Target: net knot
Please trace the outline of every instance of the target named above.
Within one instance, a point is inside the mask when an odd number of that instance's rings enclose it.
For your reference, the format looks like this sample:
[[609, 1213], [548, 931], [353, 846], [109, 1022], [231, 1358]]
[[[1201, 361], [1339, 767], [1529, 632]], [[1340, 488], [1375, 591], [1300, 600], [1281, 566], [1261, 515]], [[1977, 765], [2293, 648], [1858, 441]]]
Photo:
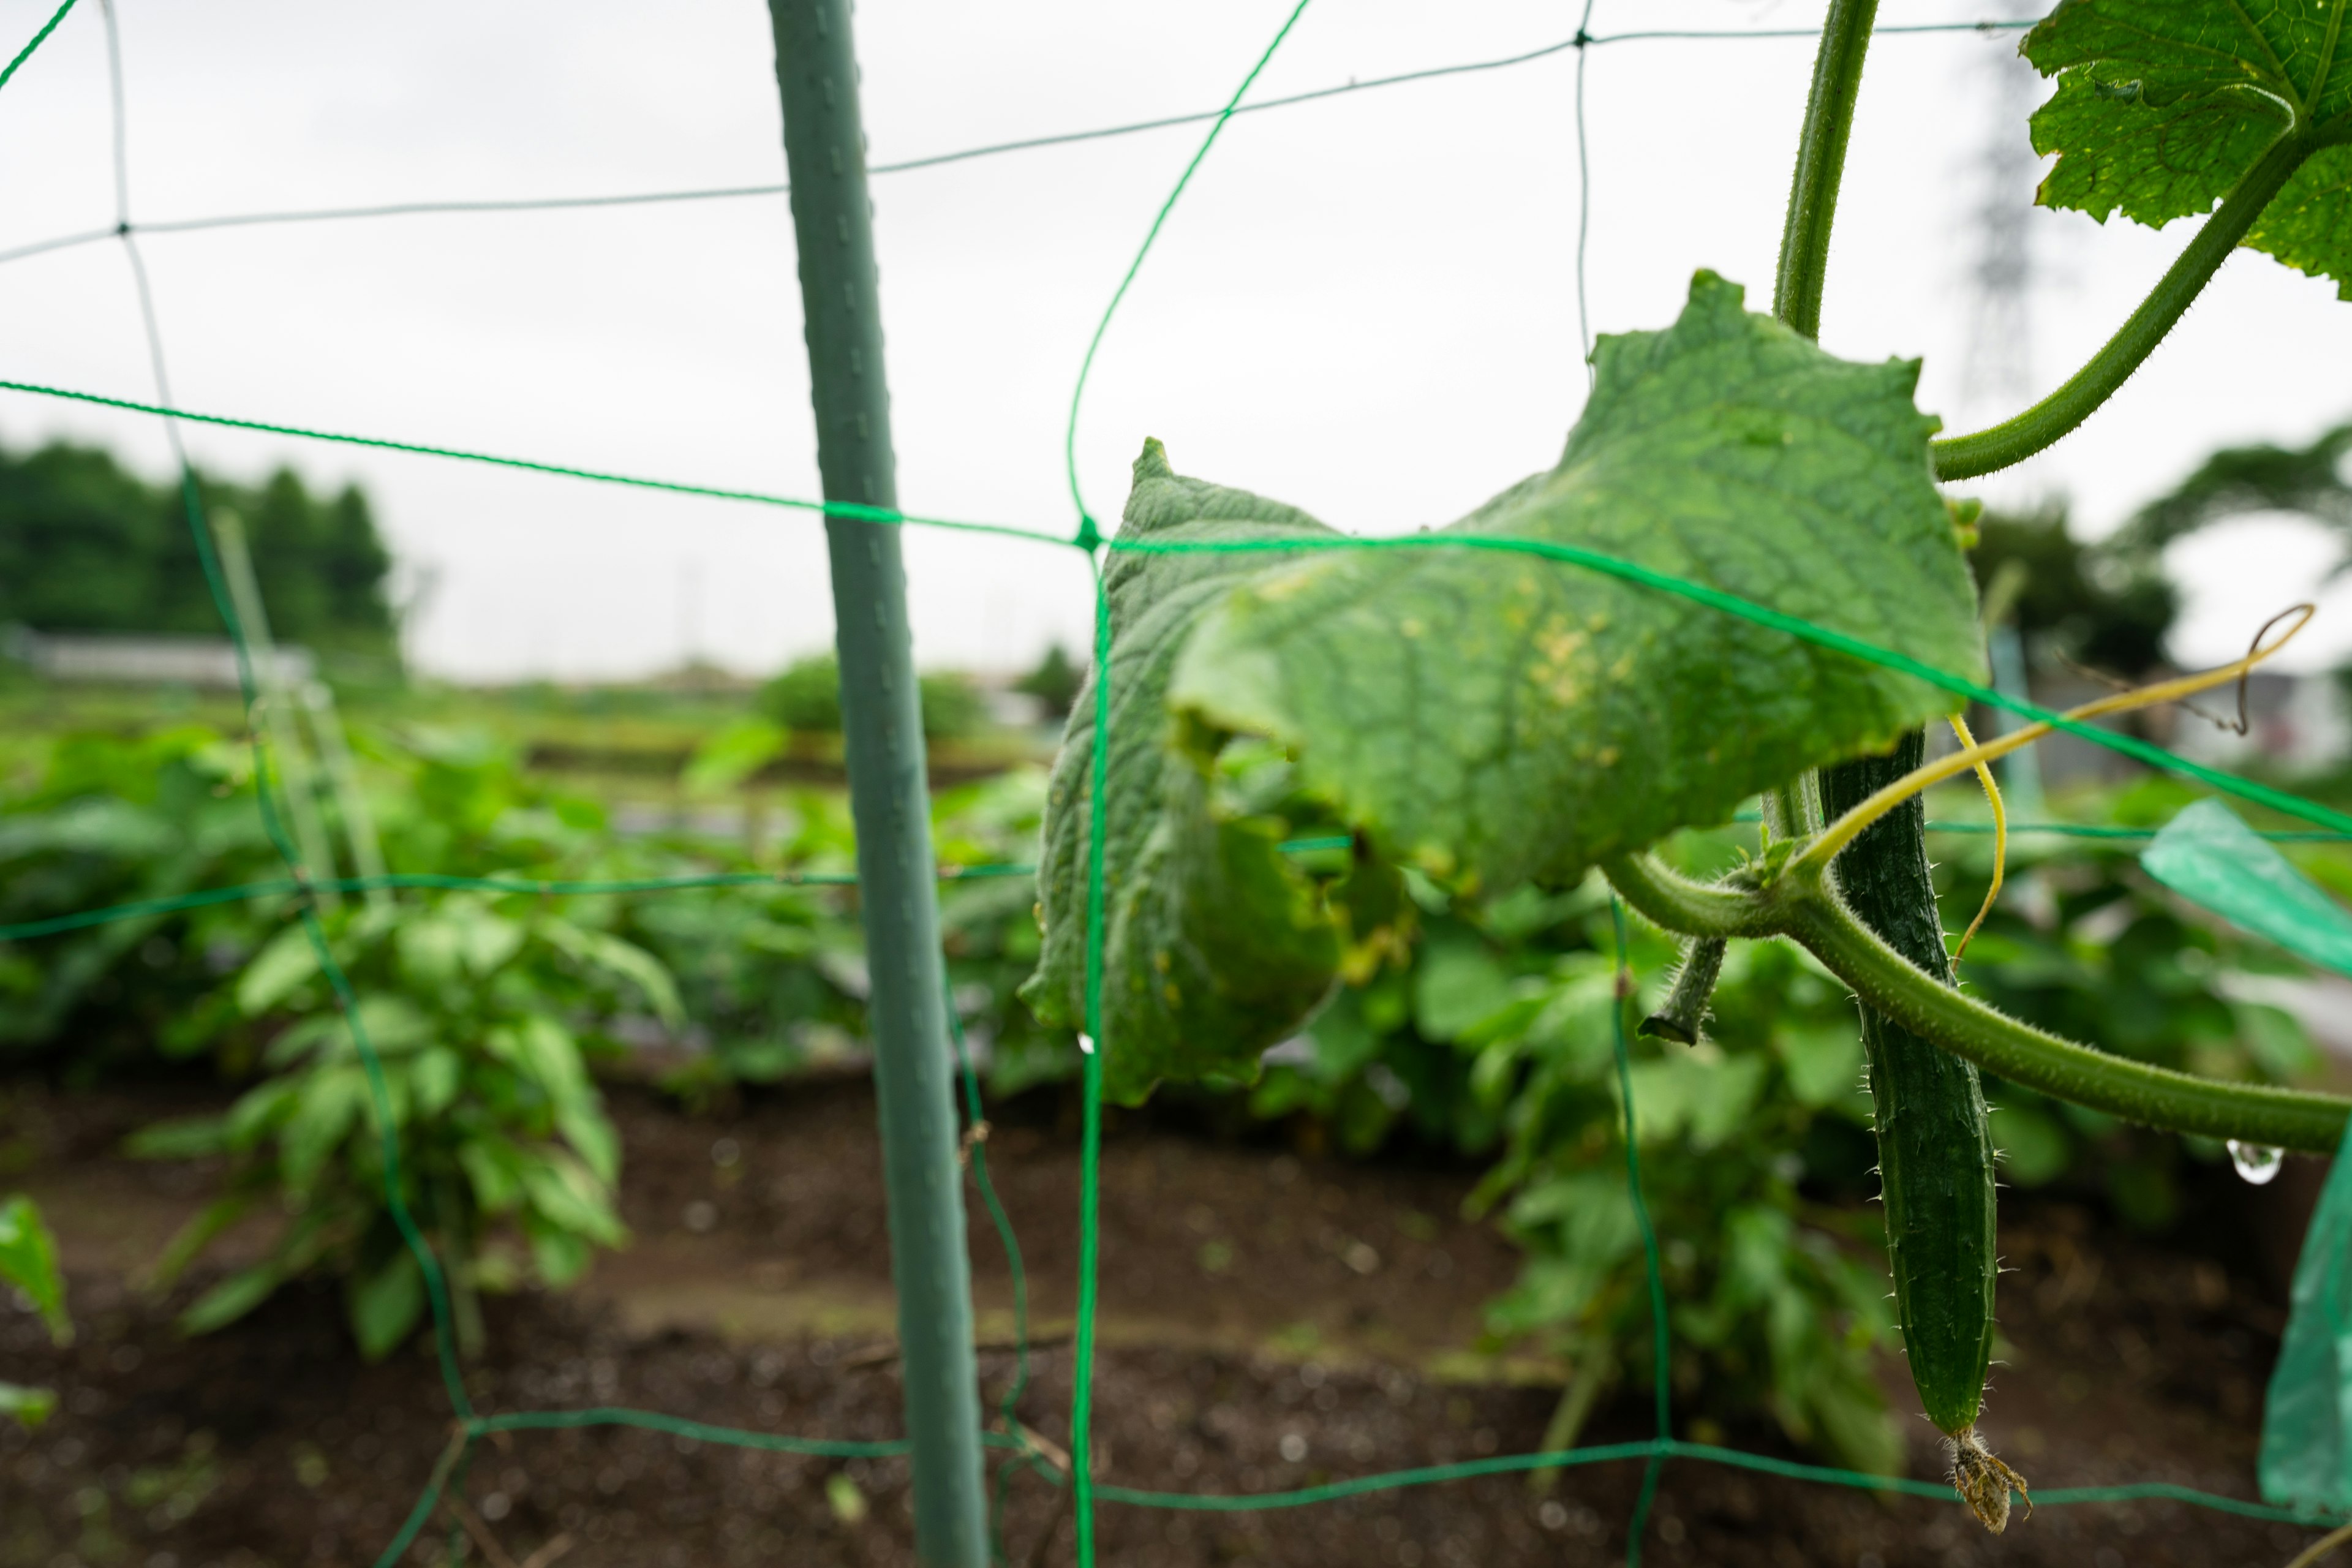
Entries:
[[1573, 47], [1579, 50], [1586, 49], [1594, 41], [1593, 37], [1580, 26], [1571, 40]]
[[1082, 511], [1079, 528], [1072, 542], [1076, 547], [1090, 554], [1099, 548], [1104, 541], [1097, 521], [1090, 513]]

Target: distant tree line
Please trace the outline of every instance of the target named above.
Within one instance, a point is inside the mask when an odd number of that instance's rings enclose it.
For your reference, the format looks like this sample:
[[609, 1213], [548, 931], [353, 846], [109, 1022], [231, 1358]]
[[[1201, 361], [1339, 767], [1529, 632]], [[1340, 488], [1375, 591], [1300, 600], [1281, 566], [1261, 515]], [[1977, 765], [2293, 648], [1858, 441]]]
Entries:
[[[104, 449], [58, 442], [21, 455], [0, 448], [0, 625], [17, 623], [40, 631], [219, 635], [224, 631], [192, 539], [178, 485], [154, 486], [128, 470]], [[207, 508], [233, 508], [242, 520], [273, 631], [280, 640], [330, 652], [390, 655], [396, 624], [385, 590], [391, 561], [362, 491], [350, 485], [331, 497], [312, 494], [293, 472], [282, 468], [254, 488], [200, 474], [197, 481]]]

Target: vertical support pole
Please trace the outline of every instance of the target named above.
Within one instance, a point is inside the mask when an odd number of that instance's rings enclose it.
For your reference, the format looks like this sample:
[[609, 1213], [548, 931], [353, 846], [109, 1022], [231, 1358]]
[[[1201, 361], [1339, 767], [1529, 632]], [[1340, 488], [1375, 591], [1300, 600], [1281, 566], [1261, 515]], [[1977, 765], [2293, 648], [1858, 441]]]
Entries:
[[[221, 506], [211, 510], [211, 524], [222, 569], [247, 646], [259, 694], [261, 713], [278, 780], [282, 788], [302, 874], [317, 882], [331, 882], [338, 873], [317, 803], [314, 776], [301, 738], [296, 710], [297, 699], [273, 639], [240, 517]], [[341, 900], [332, 887], [321, 886], [313, 895], [321, 910], [334, 910]]]
[[[918, 1560], [928, 1568], [985, 1568], [987, 1550], [971, 1309], [923, 745], [898, 527], [830, 516], [826, 523], [835, 609], [845, 741], [872, 990], [870, 1005], [908, 1435], [912, 1443]], [[770, 0], [824, 493], [828, 500], [895, 508], [895, 469], [850, 0]]]

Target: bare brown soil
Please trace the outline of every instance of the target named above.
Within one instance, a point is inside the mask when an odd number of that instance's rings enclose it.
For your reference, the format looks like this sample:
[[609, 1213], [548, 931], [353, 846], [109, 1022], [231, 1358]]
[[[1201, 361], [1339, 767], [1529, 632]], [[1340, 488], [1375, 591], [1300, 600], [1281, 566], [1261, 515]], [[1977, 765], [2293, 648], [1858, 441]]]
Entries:
[[[1098, 1474], [1129, 1487], [1245, 1493], [1537, 1447], [1557, 1388], [1542, 1362], [1478, 1347], [1481, 1305], [1517, 1268], [1508, 1246], [1457, 1214], [1473, 1172], [1342, 1164], [1173, 1130], [1162, 1122], [1114, 1127], [1105, 1163], [1104, 1346], [1097, 1364]], [[16, 1088], [6, 1180], [42, 1200], [67, 1249], [79, 1340], [51, 1351], [30, 1317], [0, 1304], [0, 1377], [58, 1387], [62, 1409], [36, 1435], [0, 1426], [0, 1564], [7, 1568], [253, 1568], [373, 1562], [449, 1442], [449, 1406], [423, 1346], [370, 1368], [349, 1349], [331, 1289], [294, 1289], [228, 1331], [189, 1342], [132, 1287], [138, 1269], [205, 1191], [204, 1172], [127, 1163], [110, 1152], [124, 1131], [182, 1105], [164, 1094], [58, 1097]], [[871, 1103], [861, 1085], [802, 1088], [727, 1113], [687, 1118], [633, 1090], [617, 1096], [634, 1246], [571, 1295], [493, 1302], [490, 1353], [467, 1383], [485, 1411], [625, 1404], [754, 1430], [875, 1440], [899, 1429], [884, 1222]], [[2252, 1243], [2278, 1201], [2216, 1187], [2198, 1247], [2120, 1240], [2076, 1207], [2011, 1201], [2004, 1226], [2003, 1352], [1986, 1434], [2042, 1488], [2158, 1479], [2249, 1498], [2262, 1389], [2282, 1323], [2277, 1280]], [[446, 1562], [454, 1531], [468, 1561], [508, 1565], [898, 1564], [912, 1561], [904, 1465], [760, 1455], [647, 1432], [517, 1433], [480, 1447], [461, 1484], [467, 1519], [439, 1513], [409, 1560]], [[2278, 1568], [2312, 1533], [2168, 1503], [2049, 1509], [1993, 1540], [1953, 1505], [1791, 1483], [1681, 1462], [1666, 1468], [1643, 1561], [1691, 1564]], [[1106, 1505], [1098, 1517], [1103, 1562], [1120, 1564], [1595, 1564], [1622, 1561], [1638, 1466], [1572, 1469], [1545, 1496], [1517, 1476], [1378, 1494], [1314, 1508], [1221, 1516]], [[1052, 1442], [1066, 1441], [1077, 1163], [1072, 1130], [1048, 1098], [1009, 1110], [989, 1144], [1029, 1262], [1040, 1351], [1022, 1417]], [[1013, 1564], [1070, 1562], [1061, 1492], [1025, 1472], [1009, 1479], [1003, 1535]], [[976, 1205], [972, 1243], [984, 1343], [1010, 1333], [1009, 1274]], [[1646, 1436], [1642, 1400], [1628, 1396], [1595, 1419], [1589, 1444]], [[1733, 1445], [1801, 1458], [1768, 1426], [1729, 1432]], [[987, 1350], [982, 1370], [992, 1402], [1013, 1376], [1013, 1354]], [[1923, 1422], [1911, 1468], [1933, 1478], [1941, 1461]]]

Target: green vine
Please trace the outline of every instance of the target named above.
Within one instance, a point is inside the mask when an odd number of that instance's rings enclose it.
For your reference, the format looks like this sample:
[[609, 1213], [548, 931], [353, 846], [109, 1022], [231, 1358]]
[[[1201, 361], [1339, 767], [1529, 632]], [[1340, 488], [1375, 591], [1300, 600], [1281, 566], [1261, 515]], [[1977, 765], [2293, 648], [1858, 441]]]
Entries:
[[2327, 1152], [2342, 1142], [2352, 1098], [2200, 1079], [2104, 1053], [2021, 1023], [1932, 978], [1903, 959], [1855, 919], [1819, 873], [1792, 859], [1790, 873], [1758, 889], [1701, 885], [1675, 873], [1648, 855], [1636, 855], [1609, 861], [1604, 873], [1630, 905], [1667, 931], [1691, 937], [1790, 938], [1804, 947], [1870, 1004], [1937, 1044], [2013, 1082], [2143, 1125], [2283, 1148]]
[[1968, 479], [2014, 466], [2053, 447], [2096, 411], [2157, 348], [2297, 171], [2325, 143], [2317, 137], [2284, 136], [2247, 172], [2141, 303], [2093, 358], [2049, 396], [2004, 422], [1972, 434], [1932, 442], [1929, 450], [1937, 479], [1947, 481]]

